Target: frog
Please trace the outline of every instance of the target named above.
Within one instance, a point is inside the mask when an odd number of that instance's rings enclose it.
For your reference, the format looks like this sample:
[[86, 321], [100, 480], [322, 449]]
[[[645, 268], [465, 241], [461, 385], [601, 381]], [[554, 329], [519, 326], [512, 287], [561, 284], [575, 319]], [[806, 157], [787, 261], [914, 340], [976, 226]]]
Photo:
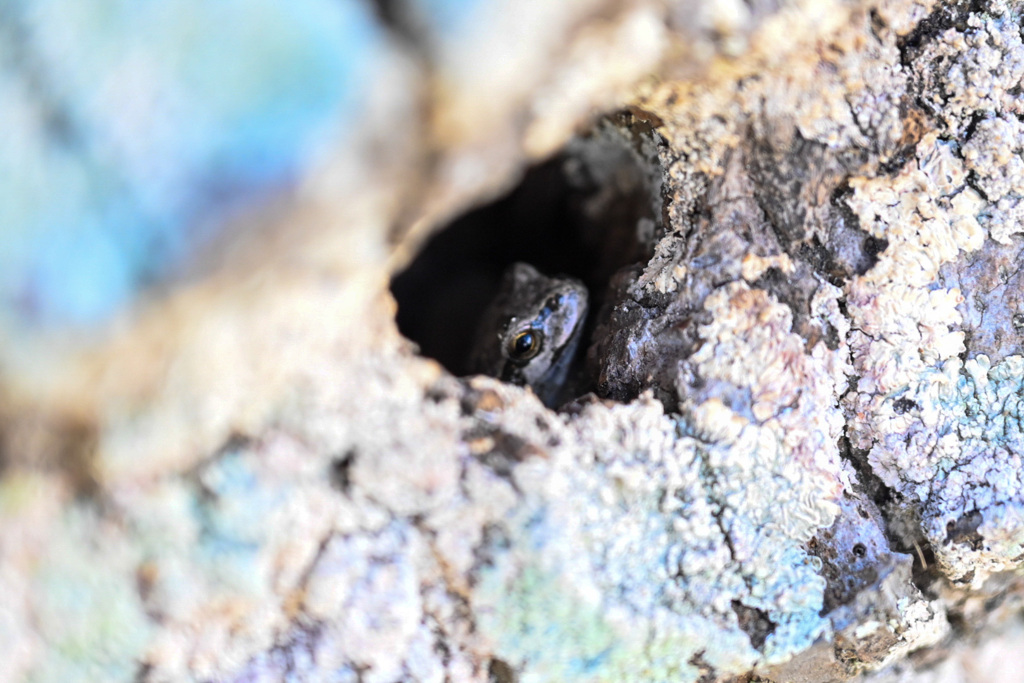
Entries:
[[548, 277], [527, 263], [516, 262], [505, 271], [499, 290], [481, 318], [469, 363], [471, 372], [490, 375], [505, 382], [528, 387], [549, 407], [555, 407], [560, 399], [565, 397], [566, 381], [581, 341], [588, 310], [588, 289], [580, 280], [564, 275]]

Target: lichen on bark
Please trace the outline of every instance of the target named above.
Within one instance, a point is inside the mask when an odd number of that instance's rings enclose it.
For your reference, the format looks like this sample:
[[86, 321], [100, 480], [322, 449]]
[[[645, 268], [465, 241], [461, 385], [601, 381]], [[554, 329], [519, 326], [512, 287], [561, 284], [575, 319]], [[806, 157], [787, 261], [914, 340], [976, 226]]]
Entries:
[[[1024, 539], [1020, 468], [1024, 314], [1020, 303], [1021, 97], [1024, 55], [1016, 3], [854, 2], [517, 3], [516, 10], [482, 0], [462, 13], [431, 15], [429, 2], [379, 3], [366, 109], [338, 148], [317, 157], [249, 246], [153, 295], [99, 340], [28, 347], [47, 336], [5, 310], [0, 511], [0, 638], [8, 654], [0, 680], [650, 681], [825, 680], [913, 675], [913, 667], [964, 656], [966, 640], [1011, 623], [992, 643], [1019, 643], [1020, 568]], [[445, 220], [511, 185], [525, 163], [556, 150], [602, 280], [580, 386], [591, 391], [554, 412], [525, 389], [484, 377], [457, 377], [400, 336], [386, 282]], [[38, 355], [29, 371], [14, 361]]]

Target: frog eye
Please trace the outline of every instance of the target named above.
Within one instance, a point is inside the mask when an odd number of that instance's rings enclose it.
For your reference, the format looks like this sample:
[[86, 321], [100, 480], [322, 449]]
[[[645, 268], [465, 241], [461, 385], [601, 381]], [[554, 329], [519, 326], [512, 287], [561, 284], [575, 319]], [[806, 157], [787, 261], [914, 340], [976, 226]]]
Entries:
[[510, 340], [507, 346], [507, 353], [509, 358], [516, 361], [527, 361], [537, 356], [541, 349], [543, 340], [543, 334], [540, 330], [530, 327], [517, 332]]

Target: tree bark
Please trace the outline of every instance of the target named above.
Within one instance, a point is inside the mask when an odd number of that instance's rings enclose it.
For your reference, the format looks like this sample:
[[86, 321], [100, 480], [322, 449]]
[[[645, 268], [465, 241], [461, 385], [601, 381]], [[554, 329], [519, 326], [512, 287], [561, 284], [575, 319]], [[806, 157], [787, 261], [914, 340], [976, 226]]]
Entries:
[[[273, 205], [246, 214], [211, 261], [138, 304], [95, 339], [49, 344], [63, 333], [6, 322], [0, 533], [0, 637], [7, 663], [0, 680], [449, 681], [671, 681], [992, 680], [1019, 658], [1024, 532], [1022, 400], [1024, 313], [1020, 265], [1024, 217], [1024, 56], [1018, 3], [856, 2], [484, 3], [447, 24], [418, 2], [378, 3], [372, 70], [345, 138]], [[511, 219], [494, 243], [566, 263], [572, 251], [597, 305], [576, 400], [555, 412], [528, 390], [438, 364], [400, 334], [388, 279], [413, 262], [431, 233], [515, 184], [528, 164], [555, 154], [546, 171], [571, 217], [576, 248], [522, 245], [540, 236]], [[429, 327], [470, 288], [464, 281], [449, 300], [435, 268], [397, 306], [421, 307]], [[36, 347], [43, 363], [19, 364]]]

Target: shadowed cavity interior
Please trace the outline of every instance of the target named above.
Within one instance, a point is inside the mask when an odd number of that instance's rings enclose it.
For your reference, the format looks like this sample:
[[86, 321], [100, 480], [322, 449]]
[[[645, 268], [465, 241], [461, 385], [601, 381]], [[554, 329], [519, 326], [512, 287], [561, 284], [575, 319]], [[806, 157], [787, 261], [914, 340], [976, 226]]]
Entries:
[[[639, 168], [624, 168], [621, 174], [596, 173], [564, 154], [528, 170], [519, 185], [503, 197], [465, 214], [437, 232], [425, 245], [416, 259], [392, 279], [391, 290], [398, 303], [397, 323], [402, 334], [419, 345], [421, 353], [438, 361], [453, 374], [466, 375], [468, 358], [480, 318], [495, 295], [504, 272], [514, 261], [528, 262], [546, 275], [568, 275], [584, 281], [591, 293], [591, 314], [600, 307], [609, 278], [617, 269], [646, 258], [644, 241], [638, 238], [638, 220], [651, 214], [649, 194], [635, 181], [610, 187], [597, 181], [595, 177], [639, 178]], [[628, 165], [629, 155], [622, 154], [618, 161]]]

